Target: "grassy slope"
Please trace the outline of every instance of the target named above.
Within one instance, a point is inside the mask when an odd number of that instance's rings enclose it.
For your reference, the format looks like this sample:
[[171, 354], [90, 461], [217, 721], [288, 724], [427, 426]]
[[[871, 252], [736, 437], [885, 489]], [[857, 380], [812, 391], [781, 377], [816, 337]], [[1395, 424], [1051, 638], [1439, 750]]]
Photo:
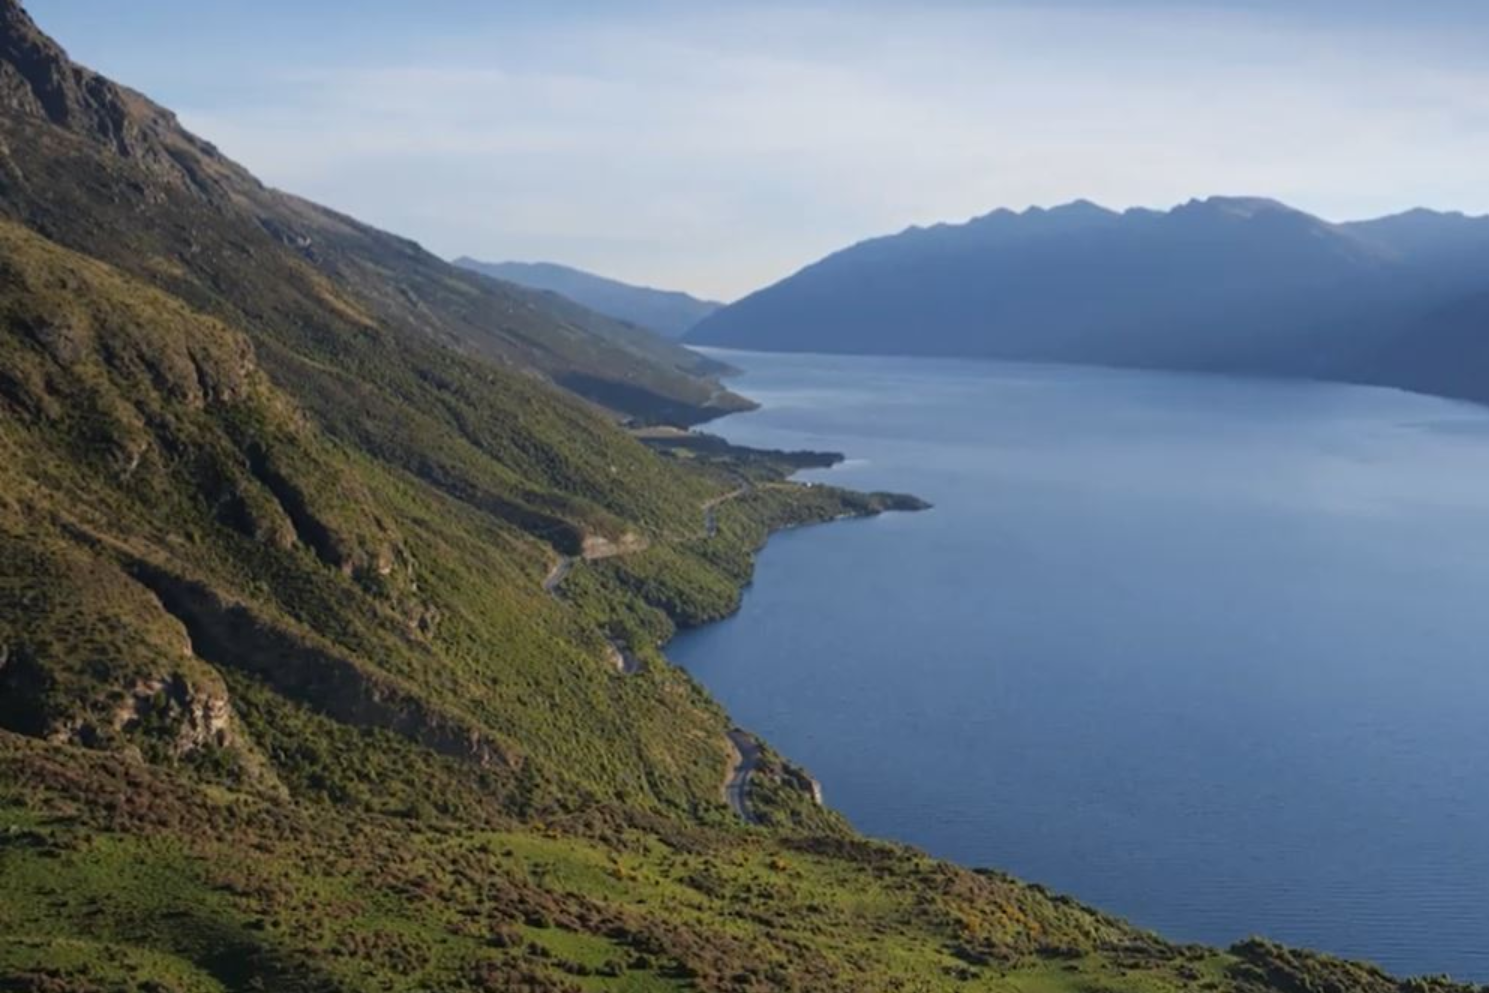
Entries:
[[[603, 666], [603, 643], [538, 588], [551, 553], [476, 495], [464, 503], [393, 464], [327, 439], [255, 365], [245, 337], [116, 272], [8, 225], [0, 227], [6, 325], [3, 390], [8, 403], [5, 525], [12, 596], [6, 601], [12, 680], [24, 659], [47, 675], [35, 693], [45, 734], [78, 725], [71, 739], [113, 738], [113, 716], [139, 685], [170, 679], [175, 668], [204, 668], [181, 650], [187, 636], [154, 598], [185, 582], [212, 589], [218, 615], [236, 602], [277, 641], [244, 654], [324, 654], [315, 664], [335, 673], [340, 659], [377, 684], [377, 694], [408, 699], [499, 744], [508, 766], [549, 750], [544, 772], [564, 795], [583, 788], [682, 805], [712, 780], [717, 747], [688, 748], [659, 733], [618, 757], [593, 755], [594, 743], [639, 738], [648, 723], [685, 724], [661, 686], [618, 689]], [[510, 422], [501, 459], [467, 453], [467, 461], [559, 510], [572, 533], [607, 527], [642, 530], [658, 538], [693, 527], [709, 481], [688, 479], [598, 417], [540, 387], [504, 375], [499, 410]], [[332, 681], [293, 690], [324, 710], [355, 691]], [[218, 681], [186, 673], [192, 698], [216, 698]], [[567, 775], [598, 763], [603, 775]], [[258, 665], [229, 655], [222, 664]], [[718, 718], [702, 709], [705, 728]]]

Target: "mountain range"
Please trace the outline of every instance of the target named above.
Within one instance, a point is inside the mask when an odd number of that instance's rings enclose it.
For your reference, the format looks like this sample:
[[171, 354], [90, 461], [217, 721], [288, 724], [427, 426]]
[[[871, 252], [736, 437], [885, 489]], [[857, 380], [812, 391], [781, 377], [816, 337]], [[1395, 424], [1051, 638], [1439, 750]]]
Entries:
[[818, 799], [810, 775], [741, 728], [659, 649], [678, 627], [715, 621], [736, 609], [758, 549], [773, 529], [922, 506], [911, 498], [792, 483], [793, 469], [832, 463], [832, 454], [749, 451], [679, 428], [745, 406], [676, 346], [553, 296], [463, 272], [409, 241], [264, 185], [153, 102], [73, 62], [13, 0], [0, 0], [0, 989], [22, 993], [327, 993], [331, 991], [845, 993], [862, 990], [961, 990], [1468, 993], [1445, 978], [1397, 981], [1375, 968], [1250, 938], [1225, 949], [1180, 944], [996, 871], [968, 869], [861, 835]]
[[688, 336], [689, 343], [768, 350], [979, 357], [1307, 377], [1382, 384], [1475, 399], [1489, 399], [1489, 353], [1483, 344], [1489, 323], [1489, 219], [1420, 210], [1363, 222], [1334, 224], [1272, 200], [1214, 196], [1165, 211], [1132, 209], [1117, 213], [1084, 200], [1051, 209], [999, 210], [962, 224], [916, 228], [848, 247], [705, 318]]
[[701, 300], [686, 293], [636, 286], [551, 262], [484, 262], [467, 257], [454, 259], [454, 265], [504, 281], [559, 294], [597, 312], [647, 329], [669, 338], [680, 338], [701, 320], [723, 305], [713, 301]]

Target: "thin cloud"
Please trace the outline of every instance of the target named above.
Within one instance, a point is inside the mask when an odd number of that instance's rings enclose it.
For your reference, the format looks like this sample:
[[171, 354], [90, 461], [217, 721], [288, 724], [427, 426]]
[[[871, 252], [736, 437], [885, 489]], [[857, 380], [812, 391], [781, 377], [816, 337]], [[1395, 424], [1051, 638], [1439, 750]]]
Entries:
[[963, 218], [993, 208], [1089, 197], [1112, 205], [1164, 205], [1211, 192], [1267, 193], [1331, 216], [1356, 216], [1416, 204], [1489, 210], [1481, 174], [1489, 149], [1489, 66], [1456, 38], [1290, 20], [1281, 14], [1239, 15], [1210, 12], [935, 8], [913, 12], [772, 7], [554, 21], [528, 19], [512, 31], [428, 41], [421, 62], [346, 64], [260, 73], [252, 100], [183, 108], [185, 120], [275, 182], [423, 240], [437, 251], [492, 258], [549, 256], [627, 278], [729, 297], [770, 281], [844, 243], [911, 224]]

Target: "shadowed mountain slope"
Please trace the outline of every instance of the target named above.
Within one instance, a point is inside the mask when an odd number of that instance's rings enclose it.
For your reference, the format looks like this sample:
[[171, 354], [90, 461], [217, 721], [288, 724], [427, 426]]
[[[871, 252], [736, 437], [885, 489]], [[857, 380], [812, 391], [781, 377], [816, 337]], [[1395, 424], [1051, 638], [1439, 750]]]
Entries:
[[467, 257], [455, 259], [454, 265], [498, 279], [559, 294], [599, 312], [653, 331], [669, 338], [680, 338], [695, 325], [722, 305], [716, 302], [701, 300], [683, 292], [661, 290], [633, 285], [554, 263], [484, 262]]
[[[1138, 209], [1117, 213], [1083, 201], [1048, 210], [998, 211], [963, 224], [914, 229], [850, 247], [713, 314], [688, 335], [694, 343], [759, 349], [1002, 358], [1345, 379], [1489, 399], [1489, 369], [1479, 366], [1465, 389], [1463, 361], [1477, 361], [1476, 350], [1462, 351], [1464, 335], [1489, 331], [1465, 327], [1466, 303], [1489, 288], [1489, 219], [1420, 211], [1362, 223], [1333, 224], [1268, 199], [1215, 197], [1162, 212]], [[1396, 364], [1403, 350], [1416, 354], [1410, 375]]]

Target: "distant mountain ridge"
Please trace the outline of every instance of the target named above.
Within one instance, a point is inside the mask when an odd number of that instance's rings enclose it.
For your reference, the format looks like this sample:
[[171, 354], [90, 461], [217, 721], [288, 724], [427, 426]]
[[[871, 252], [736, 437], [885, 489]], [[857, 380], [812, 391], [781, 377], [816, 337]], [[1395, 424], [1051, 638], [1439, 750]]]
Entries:
[[1489, 398], [1489, 365], [1462, 364], [1487, 324], [1481, 299], [1489, 290], [1489, 219], [1419, 210], [1363, 222], [1334, 224], [1274, 200], [1251, 197], [1211, 197], [1162, 211], [1137, 208], [1116, 212], [1084, 200], [1049, 209], [998, 210], [964, 223], [915, 228], [846, 248], [709, 316], [688, 336], [689, 343], [770, 350], [978, 357], [1314, 377], [1376, 383], [1478, 399]]
[[557, 293], [607, 316], [632, 323], [667, 337], [680, 338], [700, 321], [721, 307], [722, 303], [700, 299], [686, 293], [634, 285], [552, 262], [486, 262], [463, 256], [454, 260], [455, 265], [488, 276], [524, 286]]

